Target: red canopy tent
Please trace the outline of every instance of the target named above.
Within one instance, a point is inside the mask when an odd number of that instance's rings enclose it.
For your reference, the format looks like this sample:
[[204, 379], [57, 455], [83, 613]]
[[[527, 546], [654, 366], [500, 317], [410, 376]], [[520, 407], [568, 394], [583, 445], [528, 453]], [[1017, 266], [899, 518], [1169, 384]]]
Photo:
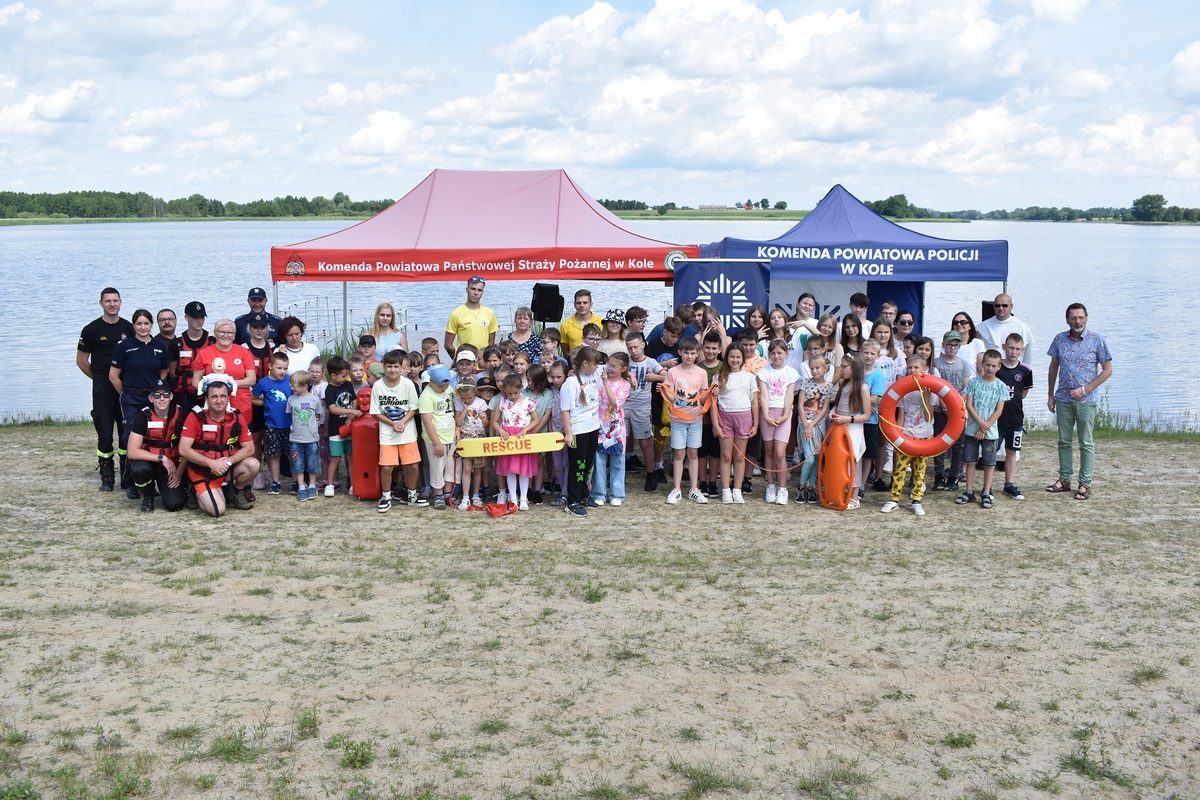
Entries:
[[342, 231], [271, 250], [272, 281], [415, 281], [464, 280], [476, 274], [488, 279], [559, 280], [672, 280], [675, 260], [700, 256], [696, 245], [679, 245], [646, 237], [624, 227], [621, 221], [584, 192], [563, 170], [497, 172], [435, 170], [399, 201], [375, 216]]

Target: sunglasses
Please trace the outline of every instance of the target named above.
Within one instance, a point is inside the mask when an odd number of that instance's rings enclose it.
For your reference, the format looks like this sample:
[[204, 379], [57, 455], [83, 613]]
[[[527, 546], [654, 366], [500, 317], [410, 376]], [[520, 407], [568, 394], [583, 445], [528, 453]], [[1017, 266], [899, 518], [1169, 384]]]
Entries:
[[898, 326], [912, 326], [915, 324], [913, 320], [898, 320], [897, 323]]
[[953, 324], [954, 326], [965, 325], [970, 325], [970, 322], [966, 320], [954, 320]]
[[478, 275], [474, 275], [469, 278], [468, 283], [475, 283], [486, 284], [486, 280], [482, 277]]
[[158, 392], [153, 392], [148, 395], [152, 399], [169, 399], [173, 396], [171, 392], [165, 391], [156, 391]]

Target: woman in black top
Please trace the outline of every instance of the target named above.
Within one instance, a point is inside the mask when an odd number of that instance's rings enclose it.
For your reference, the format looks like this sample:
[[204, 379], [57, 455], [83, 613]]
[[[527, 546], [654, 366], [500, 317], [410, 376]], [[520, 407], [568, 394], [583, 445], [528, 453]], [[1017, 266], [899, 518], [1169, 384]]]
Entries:
[[[153, 317], [147, 309], [138, 309], [131, 317], [135, 335], [121, 340], [114, 349], [108, 378], [119, 394], [124, 425], [121, 433], [119, 450], [126, 451], [130, 426], [140, 411], [148, 405], [148, 395], [152, 386], [167, 376], [168, 356], [166, 347], [152, 337]], [[129, 475], [123, 474], [122, 482], [130, 499], [138, 499], [139, 492], [129, 479]]]

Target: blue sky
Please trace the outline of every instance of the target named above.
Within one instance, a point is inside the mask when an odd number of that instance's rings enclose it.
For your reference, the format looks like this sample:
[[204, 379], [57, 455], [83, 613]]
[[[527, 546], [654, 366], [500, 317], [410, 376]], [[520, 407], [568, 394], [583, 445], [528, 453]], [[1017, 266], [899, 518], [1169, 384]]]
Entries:
[[141, 190], [169, 198], [197, 193], [238, 202], [284, 194], [398, 198], [433, 169], [566, 169], [594, 196], [696, 205], [765, 197], [809, 208], [836, 182], [865, 200], [903, 192], [916, 204], [939, 209], [1125, 205], [1144, 193], [1161, 192], [1174, 204], [1200, 207], [1200, 6], [1194, 3], [1079, 0], [812, 2], [717, 0], [506, 2], [273, 2], [269, 0], [0, 0], [0, 189], [31, 191], [79, 189]]

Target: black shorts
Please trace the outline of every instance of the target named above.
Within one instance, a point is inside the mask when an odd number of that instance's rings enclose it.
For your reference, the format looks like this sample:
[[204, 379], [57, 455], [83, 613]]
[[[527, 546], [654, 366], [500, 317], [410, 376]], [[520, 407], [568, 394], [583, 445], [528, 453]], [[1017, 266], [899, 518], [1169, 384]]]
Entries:
[[876, 459], [877, 455], [879, 436], [879, 427], [878, 423], [863, 423], [863, 429], [865, 449], [864, 458]]
[[702, 438], [701, 445], [697, 452], [699, 458], [720, 458], [720, 440], [716, 435], [712, 428], [711, 424], [705, 424], [702, 428]]
[[1011, 428], [999, 427], [999, 437], [1003, 444], [1005, 449], [1015, 452], [1020, 452], [1023, 435], [1023, 428]]
[[272, 457], [281, 456], [289, 452], [290, 440], [290, 429], [286, 428], [279, 428], [265, 427], [263, 443], [263, 455]]

